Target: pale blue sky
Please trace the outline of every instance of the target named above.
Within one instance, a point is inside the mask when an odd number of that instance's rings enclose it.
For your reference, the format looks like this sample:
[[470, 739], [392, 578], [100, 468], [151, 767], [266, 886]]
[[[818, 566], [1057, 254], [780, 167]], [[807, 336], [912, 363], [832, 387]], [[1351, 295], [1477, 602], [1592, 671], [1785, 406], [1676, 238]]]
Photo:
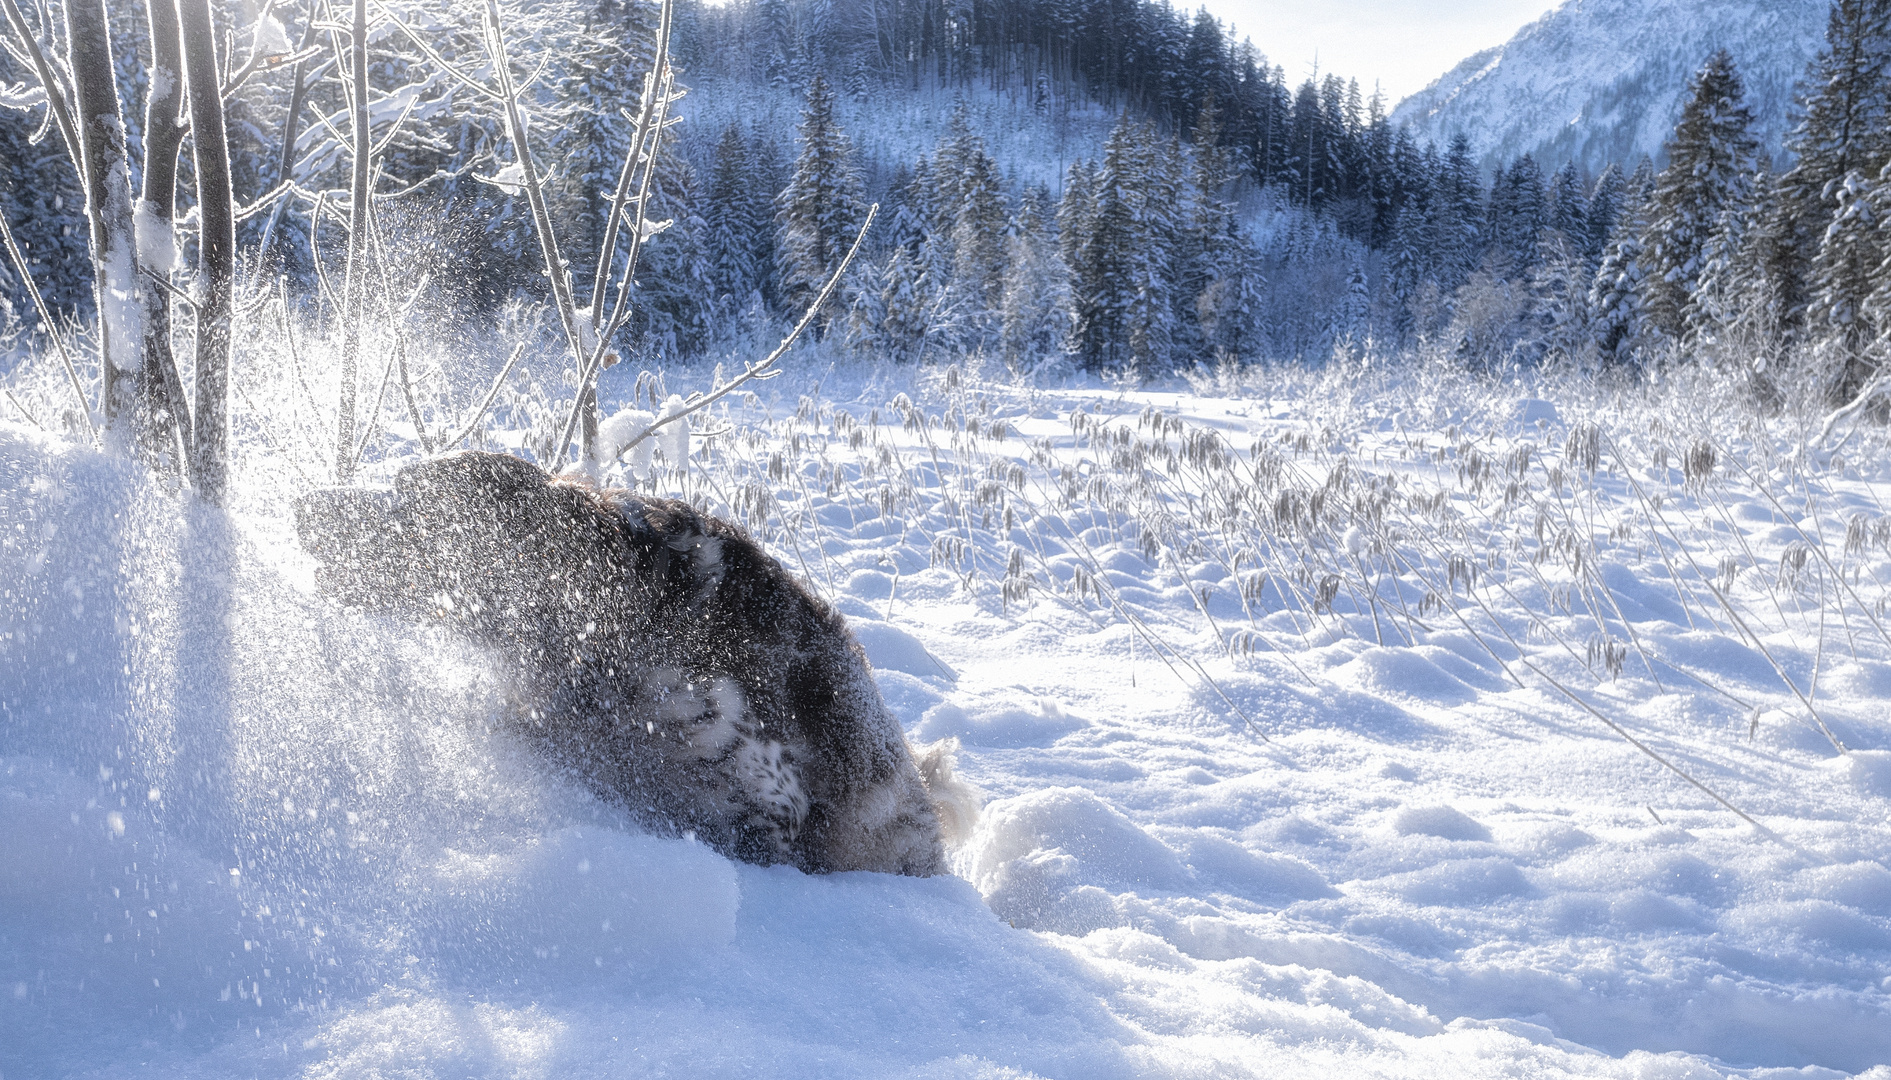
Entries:
[[1297, 85], [1311, 71], [1317, 53], [1320, 70], [1358, 79], [1368, 94], [1376, 78], [1392, 103], [1424, 87], [1471, 53], [1507, 41], [1518, 29], [1555, 7], [1560, 0], [1177, 0], [1191, 11], [1200, 2], [1264, 51], [1271, 62], [1285, 67], [1291, 84]]

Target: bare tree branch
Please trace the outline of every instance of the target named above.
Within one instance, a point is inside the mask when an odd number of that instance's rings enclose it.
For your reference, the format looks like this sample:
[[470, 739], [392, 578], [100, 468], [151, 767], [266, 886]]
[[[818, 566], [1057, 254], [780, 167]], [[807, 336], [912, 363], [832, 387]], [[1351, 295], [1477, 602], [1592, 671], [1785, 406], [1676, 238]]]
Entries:
[[76, 169], [81, 167], [82, 155], [76, 122], [53, 66], [26, 22], [16, 0], [0, 0], [0, 9], [4, 9], [7, 22], [22, 42], [47, 96], [49, 118], [57, 127], [70, 158]]
[[92, 417], [89, 403], [71, 356], [46, 307], [40, 292], [31, 275], [29, 267], [4, 216], [0, 214], [0, 238], [25, 286], [45, 330], [54, 343], [73, 391], [80, 415], [84, 418], [89, 436], [95, 444], [98, 440], [98, 433]]
[[759, 363], [745, 369], [742, 374], [687, 405], [684, 409], [656, 420], [616, 452], [618, 458], [663, 427], [706, 409], [751, 380], [769, 377], [774, 366], [811, 322], [838, 285], [860, 248], [879, 210], [879, 204], [875, 202], [871, 207], [856, 239], [840, 265], [791, 331], [771, 354]]

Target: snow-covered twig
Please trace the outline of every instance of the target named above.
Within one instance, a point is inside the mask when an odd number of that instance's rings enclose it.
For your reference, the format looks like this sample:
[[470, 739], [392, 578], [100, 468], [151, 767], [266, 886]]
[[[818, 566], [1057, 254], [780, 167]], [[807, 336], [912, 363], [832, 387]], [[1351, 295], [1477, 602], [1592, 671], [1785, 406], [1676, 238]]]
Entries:
[[537, 168], [531, 154], [525, 120], [512, 79], [497, 0], [486, 0], [486, 44], [497, 74], [508, 131], [521, 172], [555, 306], [574, 358], [581, 369], [587, 355], [581, 337], [568, 273], [559, 248]]
[[1871, 404], [1891, 386], [1891, 380], [1884, 374], [1879, 374], [1866, 383], [1853, 400], [1828, 414], [1813, 445], [1823, 448], [1838, 425], [1854, 418]]
[[[471, 414], [459, 433], [446, 440], [429, 453], [443, 453], [453, 448], [471, 435], [481, 422], [513, 368], [525, 351], [525, 343], [521, 342], [514, 350], [486, 395]], [[423, 445], [426, 436], [422, 433]]]
[[0, 239], [4, 244], [17, 272], [21, 278], [44, 328], [56, 347], [90, 437], [95, 444], [98, 439], [98, 433], [73, 360], [47, 309], [42, 296], [30, 273], [29, 267], [4, 216], [0, 214]]
[[[661, 428], [707, 408], [729, 395], [749, 381], [770, 376], [771, 370], [811, 322], [835, 289], [859, 250], [879, 210], [879, 204], [875, 202], [870, 209], [852, 246], [825, 286], [790, 332], [771, 354], [722, 386], [688, 403], [685, 408], [657, 419], [610, 455], [617, 458], [649, 437]], [[569, 446], [570, 427], [568, 422], [563, 444]]]
[[376, 3], [377, 7], [383, 16], [396, 26], [441, 70], [486, 99], [497, 101], [501, 100], [500, 96], [472, 77], [462, 72], [441, 56], [423, 36], [410, 27], [383, 3]]
[[[584, 439], [580, 457], [588, 461], [597, 453], [593, 385], [610, 351], [610, 344], [629, 316], [628, 304], [644, 242], [658, 230], [648, 223], [648, 209], [668, 107], [680, 94], [673, 95], [674, 71], [669, 61], [673, 0], [663, 0], [652, 66], [646, 76], [640, 109], [606, 222], [589, 308], [590, 335], [588, 354], [580, 359], [578, 385], [570, 417], [556, 451], [561, 460], [575, 431], [575, 421], [584, 420]], [[627, 207], [634, 205], [632, 235], [625, 268], [608, 323], [601, 318], [618, 240], [618, 233]], [[629, 193], [633, 184], [638, 189], [634, 198]], [[636, 181], [638, 167], [642, 168], [641, 182]]]
[[23, 43], [44, 91], [50, 116], [60, 133], [71, 160], [77, 165], [82, 159], [75, 118], [51, 62], [32, 33], [19, 8], [16, 0], [0, 0], [0, 9], [4, 10], [6, 20]]
[[[273, 14], [278, 0], [268, 0], [257, 20], [250, 57], [244, 66], [225, 80], [221, 88], [221, 94], [226, 103], [267, 60], [275, 60], [286, 57], [283, 52], [266, 52], [262, 34], [266, 26], [273, 21]], [[280, 62], [287, 62], [286, 58]]]

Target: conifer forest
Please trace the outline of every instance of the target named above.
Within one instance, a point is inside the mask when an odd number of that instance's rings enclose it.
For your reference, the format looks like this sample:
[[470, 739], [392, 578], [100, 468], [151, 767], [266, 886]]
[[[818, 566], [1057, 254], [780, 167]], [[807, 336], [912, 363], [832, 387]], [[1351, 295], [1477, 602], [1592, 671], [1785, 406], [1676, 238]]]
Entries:
[[[1521, 1078], [1891, 1080], [1891, 0], [1560, 0], [1518, 27], [1494, 0], [1229, 0], [1214, 12], [1155, 0], [0, 0], [0, 1077], [336, 1077]], [[1331, 70], [1282, 37], [1331, 8], [1334, 33], [1452, 51], [1429, 86], [1395, 100], [1372, 71]]]
[[[792, 319], [843, 251], [870, 203], [882, 214], [821, 325], [862, 353], [904, 362], [983, 352], [1018, 370], [1062, 358], [1084, 369], [1159, 374], [1206, 365], [1322, 361], [1340, 341], [1392, 351], [1421, 344], [1483, 369], [1555, 359], [1638, 367], [1675, 354], [1736, 367], [1763, 395], [1781, 377], [1824, 381], [1834, 401], [1851, 401], [1877, 368], [1877, 329], [1891, 301], [1879, 175], [1890, 155], [1884, 15], [1871, 3], [1840, 3], [1800, 93], [1800, 120], [1783, 147], [1752, 139], [1737, 56], [1705, 56], [1659, 159], [1622, 160], [1597, 173], [1524, 155], [1485, 174], [1468, 137], [1424, 145], [1390, 122], [1385, 98], [1336, 73], [1296, 79], [1204, 11], [1191, 16], [1161, 3], [685, 3], [675, 8], [676, 86], [718, 101], [680, 104], [660, 148], [650, 215], [667, 222], [621, 342], [629, 354], [697, 358], [745, 311]], [[377, 201], [391, 218], [426, 218], [430, 247], [455, 267], [429, 284], [455, 312], [491, 311], [542, 280], [526, 192], [499, 179], [512, 161], [503, 118], [455, 73], [482, 57], [477, 18], [388, 6], [366, 51]], [[228, 80], [229, 171], [243, 268], [309, 295], [346, 232], [336, 215], [350, 187], [346, 92], [319, 10], [234, 4], [215, 13], [243, 70]], [[533, 5], [518, 21], [536, 48], [530, 138], [549, 164], [544, 191], [575, 280], [586, 280], [598, 255], [632, 108], [652, 58], [656, 8], [608, 1]], [[48, 310], [83, 324], [95, 306], [84, 196], [68, 145], [41, 105], [32, 58], [12, 37], [0, 68], [12, 108], [0, 113], [5, 210]], [[107, 12], [114, 80], [133, 173], [144, 171], [150, 33], [138, 4]], [[873, 102], [923, 95], [924, 108], [951, 119], [930, 143], [904, 154]], [[192, 161], [180, 160], [175, 203], [181, 252], [194, 246]], [[37, 323], [17, 267], [0, 274], [15, 334]], [[744, 123], [733, 101], [771, 99], [773, 124]], [[1054, 168], [1017, 138], [1059, 132]], [[25, 9], [18, 26], [53, 41], [62, 28]], [[158, 130], [150, 145], [168, 147], [184, 135]]]

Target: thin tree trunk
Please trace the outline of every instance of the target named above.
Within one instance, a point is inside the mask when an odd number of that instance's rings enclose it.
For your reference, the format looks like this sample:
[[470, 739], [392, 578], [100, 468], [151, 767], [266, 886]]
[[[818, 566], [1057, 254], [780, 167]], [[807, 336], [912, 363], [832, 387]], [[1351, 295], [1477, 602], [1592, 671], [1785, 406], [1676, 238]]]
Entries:
[[73, 77], [75, 105], [94, 272], [94, 289], [101, 347], [103, 405], [109, 428], [116, 428], [122, 415], [131, 426], [135, 445], [150, 450], [151, 402], [141, 399], [142, 340], [136, 248], [124, 126], [119, 107], [104, 0], [72, 0], [66, 6], [69, 65]]
[[351, 479], [354, 461], [354, 431], [361, 325], [362, 295], [367, 277], [365, 263], [369, 223], [371, 137], [368, 107], [366, 0], [354, 0], [351, 32], [352, 104], [354, 146], [348, 258], [344, 283], [341, 376], [336, 459], [336, 480], [344, 484]]
[[[277, 182], [282, 183], [293, 180], [297, 140], [299, 136], [300, 117], [307, 100], [309, 72], [313, 61], [309, 56], [297, 61], [293, 70], [291, 94], [284, 120], [283, 139], [278, 161]], [[258, 253], [260, 262], [266, 262], [272, 238], [276, 236], [276, 226], [288, 197], [286, 193], [272, 214], [269, 228], [265, 235], [264, 249]], [[308, 20], [298, 53], [306, 53], [314, 43], [318, 28], [314, 5], [311, 3]]]
[[[187, 129], [180, 116], [184, 102], [181, 48], [177, 10], [172, 3], [154, 2], [147, 4], [152, 52], [144, 132], [145, 156], [141, 196], [141, 228], [153, 234], [139, 251], [141, 268], [147, 274], [168, 278], [177, 252], [173, 226], [179, 152]], [[172, 343], [170, 297], [168, 291], [141, 280], [143, 305], [144, 395], [158, 407], [161, 417], [153, 433], [154, 441], [178, 448], [185, 475], [194, 475], [190, 465], [193, 449], [190, 409], [175, 363]], [[166, 265], [151, 265], [147, 260], [163, 255]]]
[[228, 394], [235, 267], [235, 222], [231, 179], [210, 0], [176, 0], [182, 41], [198, 190], [201, 229], [199, 263], [203, 291], [197, 310], [196, 413], [194, 429], [195, 486], [203, 499], [220, 505], [225, 500], [228, 482]]

